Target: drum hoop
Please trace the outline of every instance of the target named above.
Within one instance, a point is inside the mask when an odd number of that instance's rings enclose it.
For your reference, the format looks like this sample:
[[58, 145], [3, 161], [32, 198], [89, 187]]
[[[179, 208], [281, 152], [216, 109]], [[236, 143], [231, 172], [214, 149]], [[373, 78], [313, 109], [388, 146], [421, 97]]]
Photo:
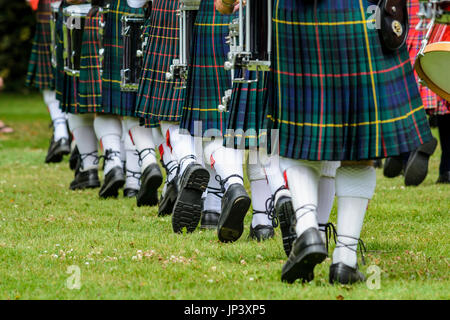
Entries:
[[[414, 67], [419, 77], [420, 78], [425, 81], [427, 87], [441, 97], [446, 100], [450, 100], [450, 93], [448, 93], [443, 90], [431, 81], [428, 76], [424, 72], [419, 58], [418, 60], [417, 58]], [[450, 43], [448, 43], [448, 48], [450, 52]]]
[[433, 52], [438, 51], [449, 51], [450, 53], [450, 42], [446, 41], [448, 42], [442, 42], [430, 43], [425, 47], [424, 52], [425, 53]]

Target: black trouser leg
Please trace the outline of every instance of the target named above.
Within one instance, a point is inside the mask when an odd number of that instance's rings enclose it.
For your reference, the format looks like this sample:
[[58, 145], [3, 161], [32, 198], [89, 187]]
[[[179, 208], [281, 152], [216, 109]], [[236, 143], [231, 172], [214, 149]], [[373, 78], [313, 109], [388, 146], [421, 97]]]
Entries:
[[440, 166], [440, 174], [450, 171], [450, 114], [442, 115], [438, 116], [438, 128], [439, 132], [442, 151], [441, 161]]

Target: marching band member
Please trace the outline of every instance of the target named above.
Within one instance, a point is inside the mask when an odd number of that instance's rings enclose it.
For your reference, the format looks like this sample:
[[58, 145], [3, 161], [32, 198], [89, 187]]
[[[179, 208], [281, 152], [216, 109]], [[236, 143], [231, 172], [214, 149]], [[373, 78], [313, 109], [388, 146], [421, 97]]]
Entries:
[[[70, 189], [77, 190], [100, 187], [100, 181], [98, 175], [98, 144], [93, 125], [95, 108], [95, 101], [86, 102], [90, 99], [90, 92], [86, 92], [86, 88], [92, 91], [90, 86], [85, 85], [96, 73], [94, 68], [99, 66], [94, 60], [97, 55], [93, 53], [91, 46], [98, 45], [98, 33], [95, 38], [91, 38], [93, 33], [99, 32], [95, 29], [98, 27], [97, 7], [93, 7], [86, 17], [81, 53], [80, 65], [81, 65], [79, 78], [65, 74], [63, 66], [63, 48], [62, 21], [63, 17], [62, 10], [69, 5], [86, 3], [86, 1], [72, 1], [68, 0], [63, 2], [60, 8], [57, 24], [56, 36], [57, 40], [57, 87], [61, 88], [59, 92], [62, 110], [68, 113], [68, 121], [70, 130], [73, 136], [79, 152], [78, 157], [78, 164], [75, 169], [75, 176], [70, 185]], [[88, 65], [84, 58], [87, 50], [92, 58]], [[90, 82], [98, 86], [98, 78]], [[94, 92], [92, 95], [97, 99]], [[88, 73], [87, 68], [91, 68]], [[85, 42], [88, 37], [89, 41]], [[86, 106], [88, 102], [90, 105]]]
[[38, 4], [37, 15], [37, 22], [36, 31], [33, 42], [33, 46], [30, 58], [26, 83], [29, 86], [35, 87], [41, 91], [51, 117], [53, 126], [53, 132], [48, 151], [45, 161], [46, 163], [61, 162], [64, 155], [70, 154], [69, 136], [67, 125], [66, 116], [60, 109], [58, 100], [56, 99], [55, 88], [55, 77], [51, 62], [51, 53], [50, 22], [51, 14], [50, 5], [56, 0], [40, 0]]
[[[374, 194], [376, 178], [371, 159], [389, 157], [413, 150], [432, 139], [423, 107], [405, 47], [390, 53], [384, 52], [377, 28], [369, 28], [366, 13], [370, 2], [361, 0], [325, 1], [312, 1], [274, 0], [273, 16], [274, 46], [273, 50], [271, 80], [269, 84], [269, 129], [279, 129], [280, 164], [287, 181], [296, 215], [295, 229], [297, 236], [288, 259], [282, 270], [282, 281], [293, 282], [297, 280], [310, 281], [314, 278], [313, 268], [327, 257], [327, 252], [318, 229], [317, 215], [319, 179], [323, 161], [343, 161], [336, 174], [336, 192], [338, 200], [337, 246], [333, 253], [333, 262], [330, 268], [329, 282], [352, 283], [365, 279], [357, 266], [357, 247], [368, 203]], [[230, 1], [218, 0], [227, 3], [230, 8]]]
[[[131, 14], [143, 13], [142, 9], [136, 9], [130, 8], [124, 0], [111, 1], [106, 17], [103, 42], [104, 50], [104, 64], [102, 78], [102, 108], [101, 113], [98, 113], [94, 121], [94, 128], [98, 139], [101, 143], [105, 152], [104, 181], [99, 193], [101, 197], [117, 196], [119, 190], [126, 182], [123, 165], [121, 159], [121, 141], [123, 133], [121, 119], [123, 116], [124, 128], [128, 133], [134, 127], [139, 125], [139, 121], [135, 116], [134, 109], [136, 101], [136, 94], [133, 92], [122, 92], [120, 85], [123, 53], [122, 24], [121, 20], [124, 15]], [[127, 161], [134, 162], [128, 169], [128, 176], [132, 179], [140, 179], [136, 163], [138, 159], [134, 153], [131, 146], [129, 146], [129, 157], [125, 157]], [[159, 179], [163, 180], [161, 174]], [[132, 184], [137, 187], [136, 183]], [[135, 195], [134, 191], [131, 195]]]
[[[439, 97], [427, 87], [419, 83], [419, 76], [415, 73], [416, 79], [419, 84], [419, 89], [427, 114], [436, 116], [438, 125], [442, 152], [439, 173], [439, 177], [436, 183], [450, 183], [450, 135], [448, 129], [450, 126], [450, 103]], [[420, 147], [412, 153], [406, 153], [400, 156], [386, 159], [383, 172], [386, 177], [391, 178], [398, 177], [404, 170], [404, 177], [405, 185], [418, 185], [422, 183], [428, 174], [428, 162], [438, 143], [435, 138], [431, 142]], [[426, 35], [428, 29], [417, 30], [420, 20], [418, 16], [419, 8], [419, 0], [412, 0], [408, 2], [409, 8], [409, 13], [410, 29], [407, 41], [407, 46], [413, 66], [420, 50], [422, 42]]]
[[[170, 150], [176, 161], [171, 163], [171, 167], [176, 170], [176, 174], [167, 175], [173, 178], [166, 183], [167, 191], [171, 190], [170, 194], [164, 193], [160, 201], [159, 213], [175, 212], [172, 221], [172, 225], [175, 232], [179, 232], [186, 226], [189, 233], [195, 230], [201, 215], [201, 197], [205, 190], [209, 179], [209, 173], [201, 164], [195, 155], [194, 140], [190, 135], [180, 133], [179, 122], [181, 118], [185, 91], [178, 80], [167, 80], [166, 75], [172, 62], [178, 55], [179, 30], [177, 12], [179, 5], [179, 0], [158, 0], [153, 1], [150, 19], [149, 42], [145, 50], [144, 63], [139, 89], [136, 110], [136, 114], [144, 119], [146, 128], [161, 128], [160, 136], [164, 137]], [[148, 143], [143, 145], [143, 150], [137, 150], [143, 153], [142, 162], [148, 157], [155, 158], [154, 150], [144, 148]], [[143, 174], [141, 189], [144, 185], [144, 179], [152, 181], [153, 169], [149, 169], [148, 173]], [[163, 147], [162, 141], [156, 137], [156, 129], [154, 130], [155, 142]], [[173, 200], [173, 194], [177, 194], [175, 204]], [[163, 152], [167, 156], [171, 154]]]
[[[202, 216], [203, 225], [207, 225], [218, 228], [218, 236], [220, 241], [235, 241], [240, 237], [243, 231], [243, 221], [251, 201], [244, 187], [243, 162], [244, 153], [240, 150], [228, 149], [223, 146], [223, 136], [225, 132], [228, 112], [219, 112], [218, 107], [222, 100], [225, 90], [231, 88], [231, 76], [224, 68], [224, 63], [229, 48], [224, 39], [228, 33], [228, 26], [231, 21], [231, 17], [218, 15], [214, 8], [214, 0], [202, 0], [198, 11], [193, 31], [191, 58], [189, 65], [186, 96], [180, 128], [186, 129], [193, 136], [198, 137], [202, 143], [203, 154], [199, 155], [204, 161], [210, 173], [210, 179]], [[256, 174], [256, 169], [251, 171]]]

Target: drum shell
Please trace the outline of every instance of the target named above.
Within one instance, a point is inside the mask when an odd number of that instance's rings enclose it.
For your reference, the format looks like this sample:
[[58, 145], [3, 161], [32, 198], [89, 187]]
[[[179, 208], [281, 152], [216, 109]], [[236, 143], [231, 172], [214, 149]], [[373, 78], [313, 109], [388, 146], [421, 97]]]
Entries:
[[[441, 81], [436, 80], [436, 73], [431, 74], [424, 63], [425, 58], [432, 54], [440, 52], [444, 53], [447, 52], [447, 57], [443, 63], [445, 67], [448, 66], [448, 59], [450, 59], [450, 24], [436, 24], [433, 28], [432, 32], [428, 41], [420, 52], [415, 64], [415, 68], [420, 78], [425, 81], [428, 87], [437, 94], [446, 100], [450, 100], [450, 90], [442, 88], [439, 84]], [[443, 68], [441, 71], [443, 75], [447, 74], [446, 84], [450, 82], [450, 75]]]

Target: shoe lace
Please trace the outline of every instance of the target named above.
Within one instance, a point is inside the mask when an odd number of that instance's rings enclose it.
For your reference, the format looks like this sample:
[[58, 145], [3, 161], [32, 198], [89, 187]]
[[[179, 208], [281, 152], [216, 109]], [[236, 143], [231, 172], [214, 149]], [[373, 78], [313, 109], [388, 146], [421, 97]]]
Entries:
[[[326, 242], [326, 246], [327, 252], [329, 249], [329, 243], [332, 238], [334, 239], [335, 244], [337, 244], [337, 232], [335, 227], [333, 223], [329, 222], [330, 223], [323, 224], [319, 224], [319, 229], [321, 232], [325, 232]], [[323, 231], [322, 229], [323, 227]]]
[[89, 153], [80, 154], [82, 153], [80, 153], [78, 154], [79, 164], [79, 168], [76, 168], [76, 170], [79, 169], [84, 169], [84, 166], [83, 161], [89, 157], [94, 157], [95, 159], [93, 163], [94, 165], [98, 165], [101, 157], [98, 156], [98, 152], [97, 151], [93, 151]]
[[228, 179], [235, 177], [241, 179], [244, 183], [244, 181], [243, 177], [237, 174], [234, 174], [227, 177], [228, 178], [223, 179], [218, 175], [215, 176], [216, 181], [221, 185], [221, 193], [225, 193], [226, 191], [225, 185], [230, 180]]
[[337, 234], [338, 240], [337, 238], [337, 243], [336, 248], [341, 248], [345, 247], [350, 250], [355, 252], [356, 253], [358, 252], [358, 248], [354, 249], [350, 246], [354, 246], [355, 244], [346, 244], [341, 241], [339, 241], [339, 237], [342, 237], [352, 239], [357, 241], [356, 244], [356, 245], [357, 247], [359, 243], [359, 249], [361, 254], [362, 264], [365, 265], [365, 261], [364, 252], [368, 252], [367, 251], [365, 244], [362, 239], [350, 236], [342, 235]]
[[112, 157], [120, 157], [120, 151], [114, 151], [111, 149], [107, 149], [106, 151], [105, 149], [105, 154], [100, 156], [98, 156], [97, 162], [94, 164], [99, 164], [101, 159], [103, 159], [103, 169], [104, 171], [105, 163], [106, 161], [110, 161], [114, 158]]
[[172, 174], [172, 173], [176, 171], [176, 175], [178, 175], [179, 171], [179, 166], [177, 161], [176, 160], [172, 160], [165, 164], [164, 163], [161, 158], [161, 165], [166, 171], [166, 183], [170, 183], [169, 178]]
[[137, 152], [139, 159], [138, 163], [140, 167], [141, 165], [142, 167], [143, 161], [147, 156], [152, 155], [156, 157], [156, 153], [154, 148], [148, 148], [144, 149], [139, 152]]
[[266, 205], [266, 212], [268, 216], [268, 217], [272, 222], [272, 226], [275, 228], [279, 226], [279, 218], [275, 209], [275, 201], [277, 193], [283, 190], [285, 190], [288, 188], [285, 186], [280, 186], [282, 187], [278, 188], [272, 196], [266, 200], [265, 207]]

